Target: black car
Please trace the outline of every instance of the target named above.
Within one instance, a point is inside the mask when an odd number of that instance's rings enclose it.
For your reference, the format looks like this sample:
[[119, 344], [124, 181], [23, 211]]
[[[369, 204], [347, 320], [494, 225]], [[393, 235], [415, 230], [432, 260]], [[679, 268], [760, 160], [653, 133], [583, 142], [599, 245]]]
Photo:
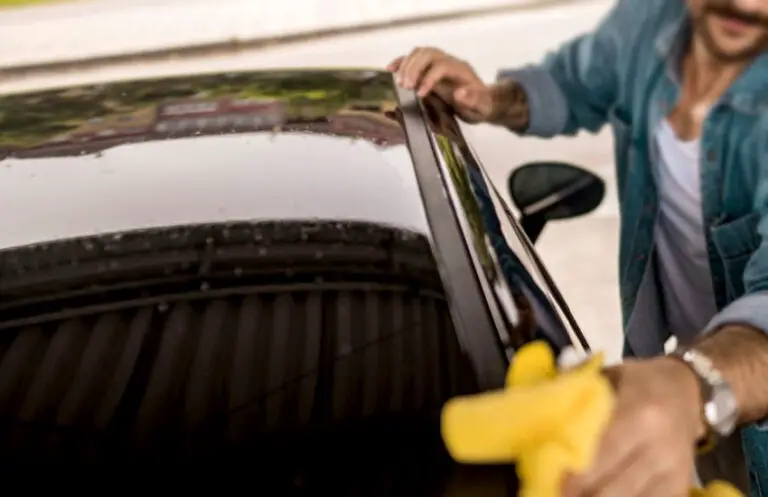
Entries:
[[108, 478], [125, 486], [165, 480], [179, 486], [215, 478], [219, 489], [245, 485], [258, 495], [422, 496], [427, 495], [515, 495], [515, 478], [510, 468], [464, 468], [451, 463], [440, 440], [439, 415], [442, 404], [451, 397], [500, 387], [516, 348], [538, 338], [557, 348], [588, 346], [531, 244], [548, 220], [587, 213], [601, 202], [604, 184], [592, 174], [566, 164], [533, 164], [514, 170], [509, 185], [517, 208], [509, 208], [491, 184], [447, 107], [434, 97], [422, 101], [395, 86], [389, 73], [357, 70], [244, 72], [101, 84], [0, 97], [0, 413], [0, 470], [6, 477], [32, 470], [82, 485]]

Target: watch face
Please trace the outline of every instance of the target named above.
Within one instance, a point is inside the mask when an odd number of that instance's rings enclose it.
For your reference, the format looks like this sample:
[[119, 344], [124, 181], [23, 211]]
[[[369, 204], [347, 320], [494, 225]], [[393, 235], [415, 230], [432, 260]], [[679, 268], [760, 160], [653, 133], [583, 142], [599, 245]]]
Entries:
[[732, 391], [728, 385], [725, 383], [713, 386], [712, 394], [709, 401], [704, 405], [704, 414], [707, 421], [713, 429], [722, 436], [727, 436], [734, 432], [739, 414], [738, 404]]
[[738, 403], [729, 385], [707, 356], [691, 348], [678, 353], [677, 356], [687, 364], [698, 377], [701, 388], [702, 399], [704, 404], [703, 415], [710, 429], [722, 437], [730, 436], [735, 429], [738, 421], [739, 413]]

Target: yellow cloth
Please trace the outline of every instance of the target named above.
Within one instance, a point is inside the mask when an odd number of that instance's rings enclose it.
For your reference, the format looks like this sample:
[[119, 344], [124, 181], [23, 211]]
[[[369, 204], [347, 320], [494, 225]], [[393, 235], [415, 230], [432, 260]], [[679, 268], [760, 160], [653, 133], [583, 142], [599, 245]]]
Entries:
[[[510, 367], [505, 390], [457, 398], [448, 402], [443, 409], [441, 426], [443, 438], [450, 454], [457, 462], [472, 464], [501, 464], [515, 462], [521, 484], [520, 497], [560, 497], [563, 474], [577, 474], [586, 470], [595, 458], [600, 439], [610, 420], [614, 404], [613, 389], [602, 373], [603, 357], [599, 354], [568, 372], [558, 372], [552, 350], [545, 343], [535, 342], [520, 349]], [[693, 489], [690, 497], [741, 497], [740, 493], [728, 484], [716, 482], [704, 489]]]

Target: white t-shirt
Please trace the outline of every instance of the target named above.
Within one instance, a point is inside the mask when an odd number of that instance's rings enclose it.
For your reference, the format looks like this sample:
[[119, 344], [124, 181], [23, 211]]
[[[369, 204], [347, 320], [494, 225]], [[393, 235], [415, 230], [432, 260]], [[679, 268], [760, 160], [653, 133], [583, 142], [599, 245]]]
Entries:
[[700, 140], [683, 141], [678, 138], [670, 124], [664, 119], [655, 134], [657, 153], [657, 174], [659, 190], [659, 216], [655, 234], [658, 275], [663, 295], [667, 321], [670, 333], [678, 338], [680, 344], [690, 343], [717, 312], [708, 258], [702, 215], [700, 169]]

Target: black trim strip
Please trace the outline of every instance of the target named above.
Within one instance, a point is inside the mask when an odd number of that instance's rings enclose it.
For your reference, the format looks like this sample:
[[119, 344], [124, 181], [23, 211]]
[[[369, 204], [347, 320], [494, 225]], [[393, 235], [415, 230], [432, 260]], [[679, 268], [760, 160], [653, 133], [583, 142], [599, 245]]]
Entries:
[[433, 251], [442, 277], [454, 322], [460, 342], [471, 362], [479, 385], [483, 390], [499, 388], [503, 386], [507, 363], [504, 349], [489, 311], [460, 225], [449, 199], [444, 180], [431, 143], [423, 114], [415, 93], [398, 88], [398, 97], [401, 107], [403, 122], [414, 165], [414, 169], [432, 236]]

